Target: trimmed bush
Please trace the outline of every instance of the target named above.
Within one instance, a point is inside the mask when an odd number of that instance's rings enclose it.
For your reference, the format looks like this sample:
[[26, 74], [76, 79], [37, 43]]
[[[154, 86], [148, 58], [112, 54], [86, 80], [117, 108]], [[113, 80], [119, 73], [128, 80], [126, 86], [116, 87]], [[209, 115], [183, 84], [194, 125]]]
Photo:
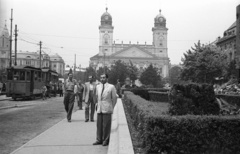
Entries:
[[175, 84], [170, 91], [169, 99], [170, 105], [169, 113], [173, 115], [184, 115], [188, 114], [201, 115], [211, 115], [209, 114], [218, 115], [220, 111], [220, 109], [218, 103], [216, 102], [214, 90], [212, 85], [204, 84], [200, 85], [191, 83], [192, 84], [183, 85]]
[[169, 100], [168, 92], [162, 92], [152, 91], [147, 92], [149, 93], [150, 100], [156, 102], [168, 102], [169, 101], [168, 98]]
[[167, 103], [159, 103], [147, 101], [138, 96], [134, 95], [130, 92], [125, 92], [125, 98], [123, 102], [127, 107], [127, 111], [131, 116], [132, 120], [134, 120], [134, 127], [138, 130], [140, 135], [139, 138], [143, 141], [142, 145], [145, 149], [147, 153], [157, 153], [166, 152], [169, 154], [218, 154], [216, 153], [225, 154], [236, 154], [240, 153], [240, 116], [218, 116], [210, 115], [212, 116], [203, 115], [205, 116], [195, 115], [171, 116], [166, 114], [167, 110]]

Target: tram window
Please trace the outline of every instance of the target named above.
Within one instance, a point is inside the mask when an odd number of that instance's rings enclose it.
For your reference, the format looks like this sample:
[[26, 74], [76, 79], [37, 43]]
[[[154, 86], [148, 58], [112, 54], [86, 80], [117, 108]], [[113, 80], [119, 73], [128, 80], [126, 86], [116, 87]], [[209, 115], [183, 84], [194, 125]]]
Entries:
[[36, 81], [38, 79], [38, 75], [36, 71], [34, 74], [34, 80]]
[[11, 70], [8, 70], [7, 74], [7, 78], [8, 80], [12, 80], [13, 79], [13, 75]]
[[30, 81], [30, 72], [27, 72], [27, 79], [25, 80]]
[[20, 80], [25, 80], [25, 72], [24, 71], [20, 71]]
[[41, 81], [41, 72], [38, 72], [38, 79], [40, 83]]

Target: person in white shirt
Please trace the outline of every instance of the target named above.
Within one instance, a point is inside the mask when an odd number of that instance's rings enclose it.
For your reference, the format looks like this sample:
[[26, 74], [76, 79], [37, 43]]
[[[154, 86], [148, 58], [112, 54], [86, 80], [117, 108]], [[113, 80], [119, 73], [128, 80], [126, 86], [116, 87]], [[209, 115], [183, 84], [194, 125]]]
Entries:
[[85, 102], [85, 122], [88, 122], [89, 120], [89, 108], [91, 112], [90, 111], [90, 116], [92, 123], [94, 120], [95, 105], [96, 101], [96, 85], [93, 81], [93, 76], [89, 76], [89, 82], [86, 82], [85, 85], [83, 95], [83, 102]]
[[73, 110], [75, 97], [74, 88], [76, 84], [76, 80], [74, 78], [73, 80], [73, 75], [74, 74], [70, 73], [67, 75], [69, 76], [64, 83], [64, 89], [63, 87], [64, 95], [64, 103], [65, 109], [67, 113], [67, 118], [68, 122], [71, 122], [72, 110]]

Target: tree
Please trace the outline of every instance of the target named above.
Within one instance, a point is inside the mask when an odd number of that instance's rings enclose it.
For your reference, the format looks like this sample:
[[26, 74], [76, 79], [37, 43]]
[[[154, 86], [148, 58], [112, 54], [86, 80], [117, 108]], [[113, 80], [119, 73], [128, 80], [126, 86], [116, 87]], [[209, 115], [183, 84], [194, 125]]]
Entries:
[[119, 79], [119, 80], [122, 84], [125, 80], [127, 76], [128, 78], [129, 74], [128, 68], [126, 64], [120, 60], [119, 60], [115, 62], [111, 67], [109, 74], [109, 83], [115, 84], [117, 83], [117, 79]]
[[180, 83], [181, 81], [180, 80], [180, 76], [181, 70], [182, 70], [180, 66], [175, 66], [171, 68], [169, 73], [170, 73], [169, 77], [169, 81], [171, 85]]
[[128, 61], [130, 62], [129, 65], [127, 67], [128, 71], [128, 75], [130, 78], [130, 80], [135, 81], [137, 79], [138, 73], [139, 72], [138, 68], [134, 65], [133, 64], [131, 60]]
[[90, 66], [87, 68], [86, 67], [86, 72], [84, 74], [84, 81], [87, 82], [88, 80], [88, 78], [90, 75], [94, 77], [92, 78], [96, 78], [96, 72], [94, 68]]
[[161, 84], [161, 77], [158, 73], [157, 69], [152, 66], [154, 65], [150, 64], [148, 67], [148, 68], [145, 69], [144, 72], [143, 71], [140, 77], [140, 80], [143, 84], [155, 87], [159, 87], [163, 86]]
[[192, 50], [188, 50], [185, 54], [184, 52], [184, 58], [182, 58], [182, 63], [183, 61], [182, 68], [183, 68], [180, 77], [182, 80], [195, 82], [200, 83], [213, 83], [214, 79], [215, 78], [221, 76], [226, 76], [228, 64], [227, 63], [227, 55], [223, 53], [221, 53], [221, 51], [215, 47], [208, 45], [210, 46], [205, 46], [200, 44], [200, 40], [196, 45], [195, 43], [195, 48], [192, 47]]

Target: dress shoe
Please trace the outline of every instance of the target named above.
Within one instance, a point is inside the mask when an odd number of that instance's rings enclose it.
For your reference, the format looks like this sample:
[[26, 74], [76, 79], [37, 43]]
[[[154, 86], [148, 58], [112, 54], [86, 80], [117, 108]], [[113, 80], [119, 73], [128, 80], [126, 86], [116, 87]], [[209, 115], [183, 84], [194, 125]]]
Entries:
[[109, 143], [105, 142], [101, 145], [103, 146], [107, 146], [108, 144]]
[[89, 120], [90, 119], [86, 119], [85, 122], [88, 122]]
[[91, 121], [92, 122], [94, 122], [93, 118]]
[[103, 144], [101, 142], [97, 141], [92, 144], [94, 145], [98, 145]]
[[71, 122], [71, 120], [68, 120], [68, 122]]

